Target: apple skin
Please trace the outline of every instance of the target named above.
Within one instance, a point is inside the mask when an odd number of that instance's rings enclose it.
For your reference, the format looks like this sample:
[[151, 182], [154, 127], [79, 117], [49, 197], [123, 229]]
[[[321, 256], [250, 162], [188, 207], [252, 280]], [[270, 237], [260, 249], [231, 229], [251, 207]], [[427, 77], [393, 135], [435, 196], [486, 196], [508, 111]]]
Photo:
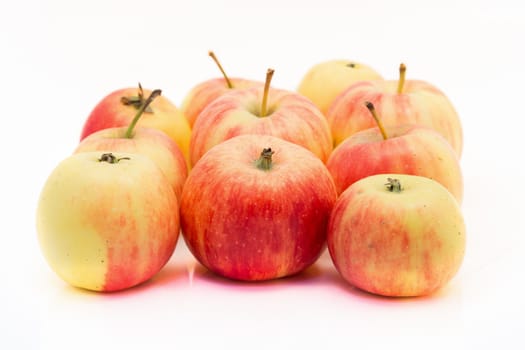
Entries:
[[340, 59], [321, 62], [311, 67], [303, 77], [297, 89], [298, 92], [312, 101], [321, 111], [325, 116], [329, 108], [338, 95], [351, 85], [359, 81], [368, 80], [383, 80], [383, 77], [375, 70], [371, 67], [365, 64], [349, 60]]
[[188, 170], [184, 156], [176, 143], [163, 132], [159, 130], [151, 128], [135, 128], [133, 134], [132, 138], [124, 137], [128, 127], [102, 129], [89, 135], [80, 142], [74, 153], [97, 151], [105, 151], [135, 153], [141, 154], [146, 156], [153, 160], [157, 166], [161, 169], [170, 183], [179, 202], [183, 186], [188, 174]]
[[[191, 171], [184, 187], [180, 206], [182, 234], [190, 250], [199, 262], [213, 272], [231, 279], [249, 281], [269, 280], [296, 274], [313, 264], [326, 247], [326, 232], [329, 215], [337, 196], [334, 184], [324, 164], [308, 150], [287, 141], [268, 135], [241, 135], [228, 140], [216, 146], [206, 153]], [[255, 163], [264, 148], [271, 148], [274, 152], [271, 170], [260, 170]]]
[[133, 137], [129, 138], [125, 137], [127, 127], [121, 127], [119, 128], [110, 128], [97, 131], [89, 135], [80, 142], [75, 150], [75, 153], [83, 152], [104, 151], [135, 153], [141, 154], [150, 158], [162, 171], [171, 185], [179, 202], [182, 194], [182, 188], [188, 176], [188, 170], [184, 156], [176, 143], [163, 132], [159, 130], [150, 128], [135, 128], [133, 132]]
[[423, 176], [437, 181], [447, 188], [461, 205], [463, 194], [463, 178], [460, 165], [455, 152], [441, 134], [430, 128], [416, 125], [399, 125], [388, 129], [389, 138], [384, 140], [378, 127], [360, 131], [354, 134], [346, 139], [334, 149], [326, 164], [334, 180], [339, 194], [355, 182], [368, 176], [387, 173], [396, 173]]
[[[448, 190], [434, 180], [419, 176], [399, 174], [384, 174], [367, 177], [351, 185], [338, 199], [333, 209], [328, 228], [327, 243], [330, 255], [337, 270], [345, 280], [356, 287], [371, 293], [387, 296], [419, 296], [431, 294], [446, 284], [458, 272], [464, 256], [466, 243], [465, 226], [459, 206]], [[399, 192], [389, 192], [385, 185], [388, 178], [395, 178], [399, 180], [403, 189]]]
[[232, 137], [244, 134], [262, 134], [275, 136], [307, 148], [325, 163], [333, 148], [331, 134], [326, 119], [314, 104], [303, 96], [291, 91], [280, 89], [270, 88], [268, 95], [268, 114], [264, 117], [259, 117], [264, 91], [264, 87], [234, 91], [224, 95], [211, 103], [202, 111], [194, 125], [190, 142], [190, 157], [192, 166], [212, 147]]
[[419, 80], [405, 80], [403, 91], [400, 95], [397, 91], [398, 81], [385, 80], [383, 81], [363, 81], [352, 85], [338, 96], [327, 112], [327, 117], [334, 140], [334, 144], [338, 145], [346, 138], [359, 131], [377, 126], [365, 105], [365, 101], [371, 102], [374, 106], [383, 123], [389, 125], [415, 124], [430, 127], [441, 133], [450, 144], [460, 159], [462, 153], [463, 139], [461, 122], [452, 104], [442, 91], [427, 82]]
[[[80, 140], [82, 140], [90, 134], [99, 130], [114, 127], [123, 127], [129, 125], [137, 112], [137, 108], [131, 105], [127, 105], [121, 102], [123, 97], [128, 97], [137, 96], [139, 92], [139, 88], [124, 88], [113, 92], [104, 97], [94, 108], [85, 122], [81, 133]], [[138, 127], [148, 127], [160, 130], [168, 135], [177, 144], [187, 160], [189, 155], [189, 144], [191, 132], [190, 126], [184, 115], [169, 99], [164, 96], [158, 96], [150, 105], [153, 113], [144, 112], [137, 124]], [[151, 91], [144, 88], [143, 93], [144, 97], [150, 96]]]
[[86, 152], [71, 155], [58, 164], [47, 180], [39, 197], [36, 219], [38, 238], [43, 255], [50, 266], [63, 280], [74, 286], [95, 291], [117, 291], [137, 285], [151, 278], [166, 264], [173, 252], [178, 238], [180, 225], [177, 200], [165, 176], [152, 160], [142, 155], [118, 152], [112, 154], [118, 158], [129, 157], [114, 164], [98, 160], [104, 152]]
[[231, 91], [240, 90], [265, 85], [262, 83], [257, 81], [240, 78], [228, 78], [233, 86], [233, 87], [229, 88], [225, 79], [226, 78], [215, 78], [202, 82], [191, 89], [183, 100], [181, 105], [181, 109], [192, 128], [198, 116], [206, 106], [219, 97]]

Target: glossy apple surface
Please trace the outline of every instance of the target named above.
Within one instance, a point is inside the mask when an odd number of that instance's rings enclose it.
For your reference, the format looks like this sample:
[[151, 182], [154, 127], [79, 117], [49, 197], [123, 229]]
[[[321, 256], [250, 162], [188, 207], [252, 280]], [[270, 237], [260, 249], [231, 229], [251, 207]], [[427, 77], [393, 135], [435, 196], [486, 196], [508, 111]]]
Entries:
[[[268, 280], [298, 273], [314, 263], [325, 247], [327, 225], [330, 212], [336, 199], [336, 190], [329, 173], [323, 163], [308, 150], [287, 141], [268, 135], [242, 135], [230, 139], [212, 148], [193, 168], [184, 186], [181, 203], [181, 221], [182, 233], [188, 247], [198, 261], [215, 273], [232, 279], [249, 281]], [[266, 156], [262, 157], [263, 149]]]
[[311, 67], [303, 77], [298, 87], [297, 91], [311, 100], [321, 111], [325, 115], [336, 97], [351, 85], [359, 81], [368, 80], [383, 80], [382, 76], [375, 70], [371, 67], [362, 63], [350, 60], [337, 59], [321, 62]]
[[339, 194], [355, 182], [368, 176], [387, 173], [396, 173], [423, 176], [437, 181], [448, 189], [461, 204], [463, 196], [463, 178], [460, 165], [455, 152], [444, 138], [434, 130], [427, 127], [412, 125], [402, 125], [388, 128], [388, 139], [384, 140], [379, 128], [373, 128], [361, 131], [354, 134], [346, 139], [334, 149], [326, 164], [333, 177]]
[[279, 89], [270, 89], [267, 97], [268, 105], [268, 112], [265, 116], [261, 116], [261, 103], [264, 93], [263, 87], [231, 92], [215, 100], [204, 109], [194, 125], [190, 143], [190, 158], [193, 165], [212, 147], [232, 137], [244, 134], [262, 134], [275, 136], [307, 148], [323, 161], [326, 161], [333, 148], [331, 135], [326, 119], [315, 105], [302, 95], [290, 91]]
[[[430, 294], [447, 284], [455, 275], [459, 269], [465, 253], [466, 239], [465, 224], [459, 207], [453, 196], [439, 183], [424, 177], [400, 174], [383, 174], [367, 177], [357, 182], [344, 191], [335, 204], [330, 220], [327, 238], [328, 248], [335, 266], [343, 278], [351, 284], [371, 293], [387, 296], [418, 296]], [[389, 179], [399, 180], [401, 191], [396, 190], [395, 181]]]
[[113, 159], [102, 152], [76, 153], [65, 159], [52, 171], [41, 192], [38, 203], [36, 224], [39, 242], [43, 255], [52, 269], [64, 280], [73, 286], [96, 291], [116, 291], [131, 287], [150, 279], [164, 266], [173, 253], [179, 233], [179, 217], [177, 200], [165, 176], [152, 160], [142, 155], [117, 152], [111, 154]]

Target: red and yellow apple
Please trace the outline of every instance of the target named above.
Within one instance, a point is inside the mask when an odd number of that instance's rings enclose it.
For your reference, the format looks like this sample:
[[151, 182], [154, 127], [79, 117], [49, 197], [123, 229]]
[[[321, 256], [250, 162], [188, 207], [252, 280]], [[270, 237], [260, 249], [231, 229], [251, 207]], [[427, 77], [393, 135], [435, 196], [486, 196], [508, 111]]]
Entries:
[[334, 184], [323, 162], [307, 149], [276, 137], [268, 135], [242, 135], [230, 139], [210, 149], [195, 166], [190, 173], [183, 190], [180, 209], [182, 234], [189, 249], [200, 263], [217, 274], [233, 279], [250, 281], [274, 279], [298, 273], [314, 263], [325, 247], [326, 232], [329, 215], [337, 196]]
[[446, 188], [434, 180], [419, 176], [399, 174], [382, 174], [364, 178], [351, 185], [338, 199], [333, 209], [328, 228], [327, 243], [330, 254], [336, 268], [343, 278], [356, 287], [371, 293], [387, 296], [419, 296], [431, 294], [449, 282], [459, 270], [465, 253], [466, 239], [465, 224], [457, 202]]
[[400, 80], [366, 81], [355, 83], [338, 96], [327, 112], [327, 117], [334, 140], [334, 144], [338, 145], [346, 138], [359, 131], [375, 126], [364, 103], [366, 101], [372, 102], [386, 125], [416, 124], [426, 126], [434, 129], [443, 135], [455, 151], [459, 159], [461, 156], [463, 143], [462, 126], [458, 115], [451, 102], [442, 91], [427, 82], [419, 80], [405, 80], [405, 65], [400, 65]]
[[223, 78], [215, 78], [204, 81], [198, 84], [191, 89], [183, 100], [181, 105], [181, 109], [188, 121], [192, 128], [195, 122], [195, 121], [204, 108], [213, 101], [219, 97], [231, 91], [244, 89], [257, 86], [262, 86], [263, 82], [240, 78], [231, 78], [227, 76], [222, 66], [212, 51], [210, 51], [209, 54], [215, 62], [223, 75]]
[[144, 155], [153, 160], [166, 176], [178, 200], [179, 200], [182, 193], [182, 189], [188, 173], [186, 161], [181, 151], [175, 142], [163, 132], [157, 129], [142, 127], [135, 127], [138, 122], [139, 118], [143, 116], [143, 112], [151, 102], [155, 98], [161, 94], [160, 90], [154, 90], [148, 98], [142, 108], [138, 110], [136, 115], [128, 127], [115, 127], [99, 130], [89, 135], [82, 140], [76, 148], [75, 153], [97, 151], [103, 151], [136, 153]]
[[47, 179], [39, 197], [36, 221], [39, 242], [43, 254], [51, 268], [65, 281], [73, 286], [96, 291], [116, 291], [131, 287], [150, 279], [166, 264], [173, 252], [178, 238], [180, 225], [177, 200], [166, 177], [153, 161], [142, 155], [118, 152], [113, 153], [87, 152], [72, 155], [60, 162]]
[[269, 69], [265, 87], [229, 92], [211, 103], [202, 111], [193, 128], [190, 143], [190, 158], [193, 166], [212, 147], [232, 137], [244, 134], [261, 134], [272, 135], [297, 144], [308, 149], [324, 162], [326, 161], [333, 148], [331, 135], [326, 119], [315, 105], [305, 97], [292, 91], [270, 88], [269, 84], [273, 70]]
[[[96, 131], [112, 127], [123, 127], [128, 126], [138, 110], [143, 106], [147, 96], [151, 94], [150, 90], [142, 89], [139, 83], [139, 88], [126, 88], [115, 91], [106, 96], [97, 104], [88, 117], [84, 124], [80, 139], [82, 140], [90, 134]], [[160, 96], [152, 102], [138, 122], [138, 127], [148, 127], [160, 130], [168, 135], [179, 147], [187, 160], [188, 158], [191, 129], [187, 120], [182, 113], [170, 100], [163, 96]]]
[[359, 81], [368, 80], [383, 80], [382, 76], [375, 70], [371, 67], [365, 64], [349, 60], [338, 59], [321, 62], [311, 67], [303, 77], [298, 87], [297, 91], [311, 100], [321, 111], [326, 116], [328, 109], [338, 95], [351, 85]]
[[381, 123], [371, 103], [367, 106], [378, 123], [378, 127], [360, 131], [347, 138], [334, 149], [326, 164], [334, 180], [339, 194], [355, 182], [368, 176], [385, 173], [397, 173], [424, 176], [437, 181], [447, 188], [461, 204], [463, 193], [463, 179], [459, 161], [455, 152], [441, 134], [430, 128], [416, 125], [398, 125], [388, 128]]

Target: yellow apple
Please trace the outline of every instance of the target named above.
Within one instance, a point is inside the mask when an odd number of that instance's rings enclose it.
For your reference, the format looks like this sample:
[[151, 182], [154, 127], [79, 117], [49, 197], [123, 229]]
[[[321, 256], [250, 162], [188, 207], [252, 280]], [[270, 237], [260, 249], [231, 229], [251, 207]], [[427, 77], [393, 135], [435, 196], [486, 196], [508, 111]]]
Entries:
[[297, 91], [304, 96], [310, 99], [321, 111], [325, 115], [336, 97], [352, 84], [359, 81], [366, 80], [382, 80], [381, 75], [368, 65], [353, 61], [340, 59], [338, 60], [331, 60], [319, 63], [310, 68], [301, 81]]
[[173, 252], [178, 238], [180, 225], [177, 199], [162, 171], [146, 156], [128, 153], [85, 152], [72, 155], [60, 162], [47, 179], [39, 197], [36, 219], [38, 238], [43, 255], [52, 269], [65, 281], [73, 286], [96, 291], [116, 291], [131, 287], [147, 280], [153, 276], [167, 263]]

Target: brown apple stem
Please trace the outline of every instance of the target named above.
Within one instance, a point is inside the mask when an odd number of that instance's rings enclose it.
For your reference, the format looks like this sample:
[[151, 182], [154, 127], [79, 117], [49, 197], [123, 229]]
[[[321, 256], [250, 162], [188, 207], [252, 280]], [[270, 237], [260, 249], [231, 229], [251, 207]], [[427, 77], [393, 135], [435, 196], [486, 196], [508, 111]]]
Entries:
[[404, 86], [405, 82], [406, 68], [405, 64], [401, 63], [399, 69], [399, 77], [397, 91], [398, 94], [401, 94], [403, 91]]
[[264, 148], [260, 155], [260, 156], [256, 161], [256, 167], [262, 170], [267, 171], [271, 169], [272, 165], [272, 156], [275, 152], [270, 148]]
[[371, 102], [368, 101], [364, 103], [368, 109], [373, 117], [381, 133], [384, 140], [388, 140], [388, 136], [382, 123], [378, 116], [374, 106]]
[[219, 61], [215, 55], [213, 51], [209, 51], [208, 53], [211, 58], [212, 58], [220, 70], [227, 84], [228, 89], [232, 89], [233, 88], [233, 84], [232, 83], [226, 74], [222, 66]]
[[122, 160], [130, 160], [130, 158], [128, 157], [117, 158], [114, 154], [110, 153], [105, 153], [101, 155], [101, 157], [97, 160], [100, 162], [106, 162], [112, 164], [113, 164], [117, 163]]
[[125, 134], [125, 138], [132, 138], [134, 129], [138, 121], [144, 112], [155, 98], [160, 95], [161, 95], [161, 91], [160, 89], [156, 89], [151, 92], [151, 93], [148, 97], [140, 107], [135, 116], [128, 127]]
[[274, 70], [270, 68], [267, 71], [266, 75], [266, 79], [264, 89], [263, 96], [260, 113], [260, 117], [264, 117], [268, 114], [267, 107], [267, 102], [270, 86], [271, 80], [273, 76]]
[[398, 179], [388, 178], [387, 179], [388, 182], [384, 185], [386, 186], [388, 191], [398, 193], [402, 191], [402, 189], [400, 181]]

